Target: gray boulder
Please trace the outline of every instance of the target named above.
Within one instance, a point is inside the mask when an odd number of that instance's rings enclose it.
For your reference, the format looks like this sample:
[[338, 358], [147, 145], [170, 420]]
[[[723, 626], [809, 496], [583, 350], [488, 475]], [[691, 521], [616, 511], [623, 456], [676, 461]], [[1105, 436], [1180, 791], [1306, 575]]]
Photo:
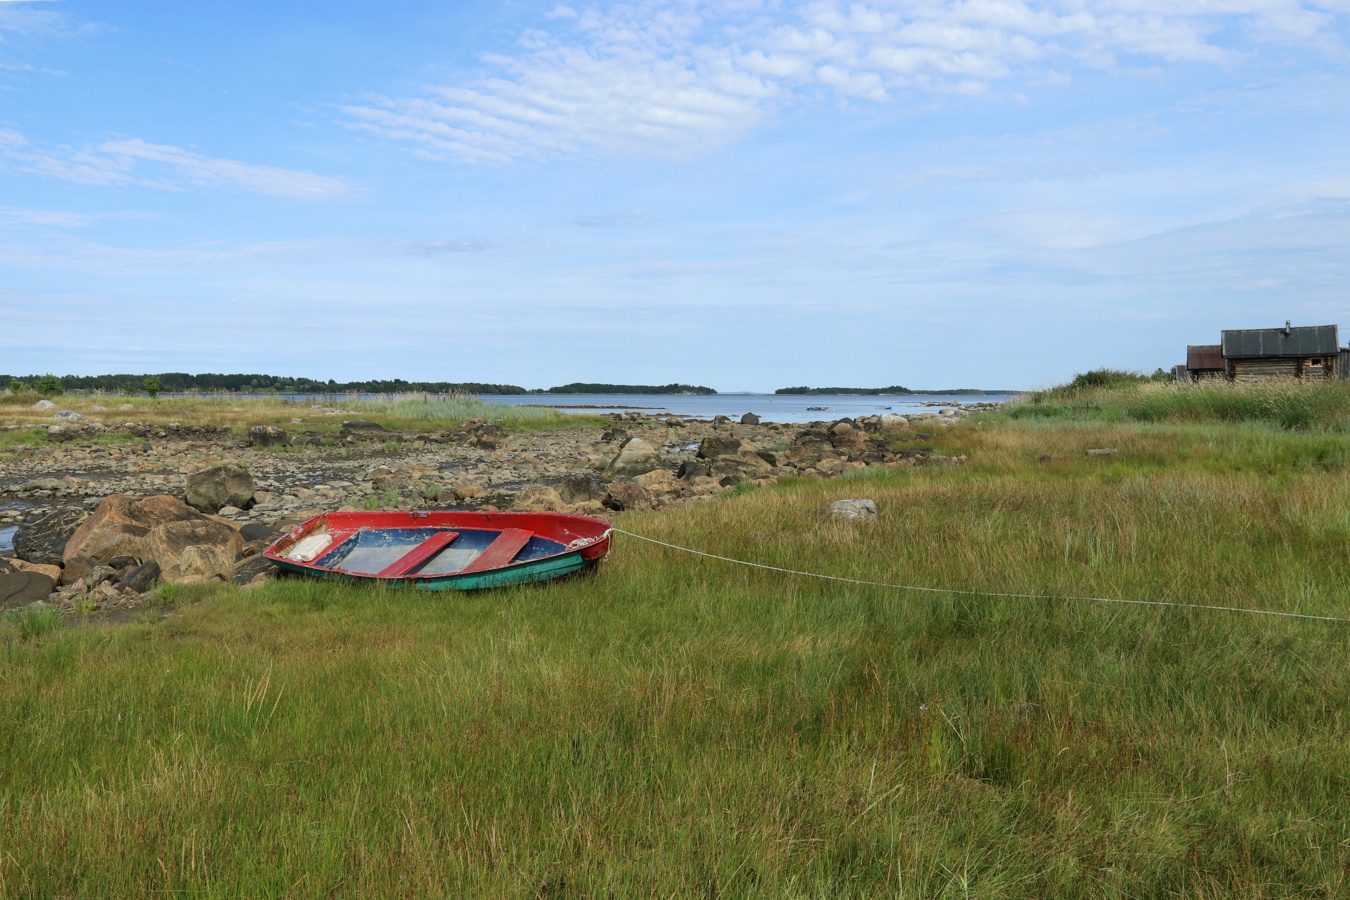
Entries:
[[710, 466], [710, 473], [712, 477], [720, 479], [729, 476], [739, 476], [743, 478], [753, 478], [765, 476], [771, 471], [772, 466], [753, 450], [744, 449], [733, 455], [722, 455], [713, 459]]
[[81, 508], [69, 507], [57, 509], [29, 520], [20, 526], [13, 539], [15, 556], [25, 561], [44, 565], [64, 566], [64, 550], [69, 539], [88, 517], [88, 513]]
[[215, 514], [225, 507], [249, 508], [255, 491], [255, 485], [250, 473], [232, 462], [210, 468], [188, 475], [185, 498], [188, 505], [204, 513]]
[[745, 425], [759, 425], [761, 421], [760, 417], [752, 412], [748, 412], [740, 418], [740, 424]]
[[623, 446], [607, 467], [604, 474], [606, 479], [636, 476], [655, 470], [662, 465], [658, 448], [639, 438], [631, 438]]
[[54, 414], [51, 418], [58, 419], [76, 421], [82, 421], [86, 417], [77, 412], [70, 410], [61, 410]]
[[43, 410], [56, 408], [58, 404], [46, 399], [42, 399], [33, 404], [33, 409]]
[[155, 560], [152, 559], [128, 571], [118, 580], [115, 586], [119, 592], [145, 593], [155, 586], [161, 578], [161, 568]]
[[819, 508], [815, 512], [816, 517], [823, 521], [830, 522], [856, 523], [871, 521], [877, 517], [877, 510], [875, 502], [870, 499], [845, 499], [835, 501]]
[[879, 426], [884, 429], [903, 429], [911, 427], [909, 421], [905, 416], [893, 413], [883, 413], [879, 419]]
[[270, 578], [275, 577], [279, 571], [278, 567], [265, 557], [261, 556], [252, 556], [240, 561], [234, 567], [230, 575], [230, 581], [238, 586], [248, 584], [261, 575]]
[[737, 438], [730, 435], [715, 435], [704, 439], [700, 444], [697, 454], [698, 458], [705, 459], [710, 459], [720, 456], [737, 454], [743, 443]]
[[45, 601], [55, 589], [55, 582], [47, 575], [37, 572], [21, 571], [8, 574], [0, 574], [0, 608], [17, 608], [36, 601]]

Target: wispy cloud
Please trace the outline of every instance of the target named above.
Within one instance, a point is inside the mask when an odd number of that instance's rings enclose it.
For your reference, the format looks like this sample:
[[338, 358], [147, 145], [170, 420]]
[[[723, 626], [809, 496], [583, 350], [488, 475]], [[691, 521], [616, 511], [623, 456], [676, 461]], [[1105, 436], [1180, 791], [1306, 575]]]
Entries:
[[11, 129], [0, 129], [0, 158], [8, 159], [18, 170], [82, 184], [106, 186], [132, 185], [177, 190], [190, 186], [243, 191], [300, 200], [326, 200], [348, 193], [354, 188], [350, 181], [310, 172], [210, 157], [175, 146], [153, 144], [140, 139], [121, 139], [83, 148], [35, 146], [21, 133]]
[[781, 5], [770, 0], [713, 3], [700, 0], [645, 0], [592, 8], [554, 7], [540, 27], [523, 33], [516, 54], [485, 56], [486, 75], [454, 84], [430, 86], [418, 97], [382, 97], [343, 107], [352, 125], [416, 145], [423, 155], [472, 161], [497, 161], [599, 152], [667, 155], [703, 151], [736, 139], [786, 106], [814, 98], [884, 103], [904, 91], [975, 93], [1017, 76], [1063, 81], [1062, 67], [1113, 68], [1130, 59], [1155, 64], [1211, 64], [1238, 60], [1254, 46], [1284, 44], [1340, 51], [1337, 26], [1349, 10], [1341, 0], [870, 0], [848, 3], [826, 0]]

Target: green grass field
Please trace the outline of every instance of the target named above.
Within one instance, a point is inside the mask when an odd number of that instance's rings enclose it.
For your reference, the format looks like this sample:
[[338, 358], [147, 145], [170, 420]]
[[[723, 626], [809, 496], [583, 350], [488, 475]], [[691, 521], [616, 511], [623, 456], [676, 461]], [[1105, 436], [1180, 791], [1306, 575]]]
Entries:
[[[1227, 613], [923, 593], [802, 579], [679, 554], [619, 535], [612, 557], [593, 578], [451, 597], [286, 580], [253, 592], [191, 587], [175, 594], [176, 615], [157, 623], [59, 628], [10, 616], [0, 633], [0, 897], [190, 895], [195, 896], [1344, 897], [1350, 865], [1350, 625]], [[1269, 424], [1121, 424], [993, 418], [944, 430], [937, 449], [972, 456], [967, 467], [875, 470], [834, 482], [788, 481], [678, 511], [624, 516], [620, 528], [715, 553], [844, 577], [956, 589], [1124, 597], [1350, 616], [1350, 452], [1338, 432], [1291, 432]], [[808, 511], [844, 496], [876, 499], [879, 521], [855, 528], [818, 524]]]

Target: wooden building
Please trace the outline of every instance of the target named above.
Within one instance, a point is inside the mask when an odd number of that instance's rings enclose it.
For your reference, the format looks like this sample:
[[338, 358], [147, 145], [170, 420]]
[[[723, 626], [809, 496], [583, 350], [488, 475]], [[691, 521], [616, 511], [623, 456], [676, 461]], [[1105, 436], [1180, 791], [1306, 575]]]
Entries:
[[1227, 372], [1221, 344], [1212, 345], [1188, 345], [1187, 350], [1187, 361], [1185, 365], [1188, 381], [1217, 380], [1227, 377]]
[[1284, 328], [1235, 330], [1222, 330], [1221, 352], [1227, 378], [1237, 381], [1249, 381], [1270, 378], [1297, 378], [1302, 379], [1336, 377], [1340, 352], [1337, 325], [1291, 327], [1287, 321]]

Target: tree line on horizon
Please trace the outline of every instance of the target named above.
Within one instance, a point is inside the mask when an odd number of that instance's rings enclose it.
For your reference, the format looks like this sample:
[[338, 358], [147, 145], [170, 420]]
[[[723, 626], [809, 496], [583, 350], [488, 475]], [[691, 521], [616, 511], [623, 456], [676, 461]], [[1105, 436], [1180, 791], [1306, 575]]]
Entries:
[[278, 394], [387, 393], [448, 393], [490, 395], [515, 394], [574, 394], [597, 393], [637, 394], [686, 394], [709, 395], [718, 393], [710, 387], [675, 383], [659, 386], [592, 383], [575, 383], [543, 389], [526, 389], [520, 385], [471, 382], [428, 382], [387, 379], [339, 382], [333, 379], [325, 381], [307, 378], [257, 374], [169, 373], [152, 374], [112, 374], [88, 376], [46, 374], [22, 376], [0, 375], [0, 389], [7, 386], [13, 390], [33, 390], [48, 396], [70, 391], [90, 391], [131, 394], [147, 393], [146, 384], [156, 384], [154, 393], [274, 393]]

